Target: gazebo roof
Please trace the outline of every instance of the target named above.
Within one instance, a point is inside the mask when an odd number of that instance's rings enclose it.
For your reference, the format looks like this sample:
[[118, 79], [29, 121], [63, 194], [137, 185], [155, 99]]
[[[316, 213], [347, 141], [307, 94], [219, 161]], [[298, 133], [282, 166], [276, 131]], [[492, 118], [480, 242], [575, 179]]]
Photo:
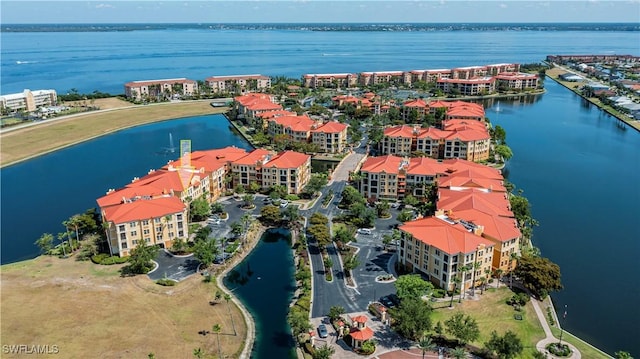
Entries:
[[360, 316], [353, 317], [352, 320], [353, 322], [360, 323], [365, 323], [369, 320], [368, 319], [365, 315], [358, 315]]
[[351, 337], [355, 340], [361, 341], [365, 341], [370, 339], [372, 338], [374, 334], [372, 330], [368, 327], [367, 327], [360, 329], [356, 328], [352, 328], [350, 332]]

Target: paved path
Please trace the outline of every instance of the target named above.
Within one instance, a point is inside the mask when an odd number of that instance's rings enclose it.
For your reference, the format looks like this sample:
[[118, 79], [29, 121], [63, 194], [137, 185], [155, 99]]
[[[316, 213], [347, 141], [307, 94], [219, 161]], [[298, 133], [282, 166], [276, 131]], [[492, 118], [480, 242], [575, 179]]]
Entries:
[[[559, 339], [555, 338], [552, 333], [544, 313], [541, 308], [538, 300], [532, 297], [531, 301], [537, 316], [542, 326], [546, 336], [546, 338], [542, 339], [536, 344], [536, 348], [541, 352], [547, 354], [546, 346], [551, 343], [555, 343], [559, 342]], [[581, 359], [581, 354], [576, 347], [566, 341], [562, 344], [567, 344], [573, 353], [569, 358], [576, 359]], [[550, 358], [559, 358], [549, 353], [548, 356]]]

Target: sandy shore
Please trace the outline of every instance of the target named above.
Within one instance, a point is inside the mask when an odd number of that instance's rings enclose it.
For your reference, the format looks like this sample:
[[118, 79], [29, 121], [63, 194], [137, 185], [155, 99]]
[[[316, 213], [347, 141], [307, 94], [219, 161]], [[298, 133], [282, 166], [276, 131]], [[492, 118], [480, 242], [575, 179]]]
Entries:
[[186, 117], [222, 113], [227, 111], [228, 107], [221, 107], [215, 108], [210, 105], [211, 100], [201, 100], [199, 101], [191, 101], [132, 106], [128, 103], [116, 104], [110, 104], [114, 107], [98, 111], [68, 116], [14, 129], [9, 131], [3, 131], [0, 137], [0, 168], [23, 161], [98, 137], [138, 125]]

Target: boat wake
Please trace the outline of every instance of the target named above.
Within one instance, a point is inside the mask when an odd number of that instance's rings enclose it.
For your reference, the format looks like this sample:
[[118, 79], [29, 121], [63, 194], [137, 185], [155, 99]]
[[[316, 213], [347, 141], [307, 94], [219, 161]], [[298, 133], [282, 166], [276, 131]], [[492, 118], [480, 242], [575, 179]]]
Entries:
[[16, 61], [16, 64], [20, 65], [21, 64], [30, 64], [37, 63], [37, 61]]

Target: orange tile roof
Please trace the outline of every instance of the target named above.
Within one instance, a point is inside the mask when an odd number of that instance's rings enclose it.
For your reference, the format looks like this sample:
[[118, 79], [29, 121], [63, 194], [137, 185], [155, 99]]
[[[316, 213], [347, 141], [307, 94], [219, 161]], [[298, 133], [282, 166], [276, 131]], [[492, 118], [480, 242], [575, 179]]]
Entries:
[[492, 242], [468, 231], [461, 224], [452, 224], [442, 219], [434, 217], [430, 217], [408, 222], [398, 228], [402, 231], [411, 234], [415, 239], [419, 241], [435, 247], [448, 254], [453, 255], [460, 253], [471, 253], [476, 251], [479, 245], [483, 245], [487, 247], [494, 246]]
[[402, 126], [397, 126], [386, 128], [383, 133], [385, 137], [396, 137], [411, 138], [414, 136], [415, 128], [412, 126], [404, 125], [400, 125]]
[[521, 233], [517, 226], [516, 220], [512, 218], [492, 215], [475, 209], [469, 209], [467, 210], [454, 211], [448, 216], [458, 219], [463, 219], [474, 224], [483, 226], [483, 236], [486, 235], [494, 239], [502, 242], [521, 237]]
[[435, 139], [437, 140], [446, 138], [449, 134], [447, 131], [445, 131], [438, 129], [434, 127], [430, 127], [426, 129], [423, 129], [425, 128], [420, 129], [417, 136], [415, 136], [419, 139], [426, 138]]
[[490, 134], [486, 131], [478, 130], [473, 128], [469, 128], [463, 127], [452, 132], [445, 138], [448, 140], [453, 140], [458, 139], [464, 142], [475, 141], [486, 140], [490, 139]]
[[252, 151], [243, 157], [239, 158], [232, 162], [233, 164], [244, 165], [255, 165], [259, 162], [261, 163], [272, 156], [272, 152], [264, 149], [259, 148]]
[[185, 210], [185, 206], [179, 198], [172, 196], [163, 197], [147, 200], [138, 200], [104, 208], [105, 219], [116, 224], [162, 217], [171, 214], [180, 213]]
[[146, 186], [139, 187], [125, 187], [108, 193], [104, 196], [97, 199], [98, 207], [103, 208], [115, 205], [120, 204], [126, 200], [130, 200], [136, 198], [155, 197], [168, 194], [171, 192], [160, 190], [156, 187]]
[[274, 122], [284, 127], [284, 128], [288, 128], [295, 132], [306, 132], [311, 131], [316, 122], [307, 116], [302, 115], [300, 116], [282, 116], [269, 119], [269, 121]]
[[255, 115], [258, 117], [265, 119], [271, 118], [279, 116], [295, 116], [296, 114], [297, 113], [285, 110], [276, 110], [272, 111], [268, 111]]
[[425, 157], [418, 157], [416, 158], [411, 158], [408, 166], [406, 170], [407, 174], [418, 175], [431, 175], [435, 176], [443, 172], [445, 168], [436, 160], [431, 158]]
[[458, 191], [444, 189], [440, 189], [438, 193], [439, 197], [436, 206], [439, 210], [451, 210], [455, 212], [474, 209], [491, 215], [506, 217], [513, 217], [514, 215], [510, 209], [510, 205], [505, 193], [495, 192], [482, 193], [477, 191], [470, 190]]
[[157, 170], [127, 185], [126, 187], [133, 187], [131, 188], [149, 186], [153, 188], [157, 191], [169, 192], [171, 190], [178, 191], [182, 191], [185, 189], [179, 171]]
[[261, 111], [274, 110], [278, 110], [282, 109], [282, 106], [274, 103], [269, 100], [260, 100], [256, 101], [246, 105], [247, 108], [253, 111]]
[[462, 159], [456, 159], [446, 159], [441, 162], [446, 165], [447, 173], [451, 176], [457, 173], [461, 173], [465, 170], [474, 170], [474, 177], [490, 178], [503, 180], [503, 176], [499, 170], [474, 162]]
[[413, 99], [415, 100], [411, 100], [404, 103], [403, 106], [408, 107], [412, 107], [427, 108], [428, 106], [426, 102], [422, 99]]
[[293, 169], [301, 167], [305, 163], [309, 160], [312, 156], [301, 153], [293, 151], [284, 151], [273, 158], [264, 165], [264, 167], [284, 169]]
[[350, 332], [350, 336], [354, 339], [360, 341], [364, 341], [368, 340], [372, 338], [374, 334], [371, 328], [367, 327], [361, 329], [355, 328], [351, 328]]
[[438, 183], [439, 188], [475, 188], [494, 191], [495, 192], [506, 192], [506, 189], [503, 184], [501, 180], [463, 176], [455, 176], [451, 177], [443, 177], [439, 178]]
[[176, 78], [172, 79], [168, 79], [150, 80], [144, 80], [128, 82], [124, 85], [128, 87], [139, 86], [151, 85], [158, 84], [175, 84], [180, 83], [182, 84], [187, 83], [192, 84], [196, 84], [197, 81], [184, 78]]
[[451, 119], [443, 121], [443, 126], [444, 130], [453, 130], [469, 128], [474, 128], [474, 129], [488, 132], [486, 125], [484, 121], [480, 121], [473, 119]]
[[361, 170], [366, 172], [375, 173], [381, 173], [381, 172], [398, 174], [400, 166], [404, 160], [399, 157], [391, 155], [385, 155], [387, 156], [371, 157], [367, 158], [363, 164]]
[[224, 148], [201, 151], [194, 152], [192, 155], [192, 159], [198, 158], [197, 154], [201, 153], [205, 156], [209, 158], [215, 158], [215, 159], [227, 162], [232, 162], [247, 155], [249, 153], [244, 149], [233, 146], [229, 146]]
[[319, 127], [311, 131], [311, 132], [320, 133], [339, 133], [344, 131], [347, 127], [347, 125], [342, 123], [333, 121], [330, 121], [323, 124]]
[[351, 318], [353, 322], [358, 323], [366, 323], [368, 320], [367, 316], [363, 315], [359, 315]]

